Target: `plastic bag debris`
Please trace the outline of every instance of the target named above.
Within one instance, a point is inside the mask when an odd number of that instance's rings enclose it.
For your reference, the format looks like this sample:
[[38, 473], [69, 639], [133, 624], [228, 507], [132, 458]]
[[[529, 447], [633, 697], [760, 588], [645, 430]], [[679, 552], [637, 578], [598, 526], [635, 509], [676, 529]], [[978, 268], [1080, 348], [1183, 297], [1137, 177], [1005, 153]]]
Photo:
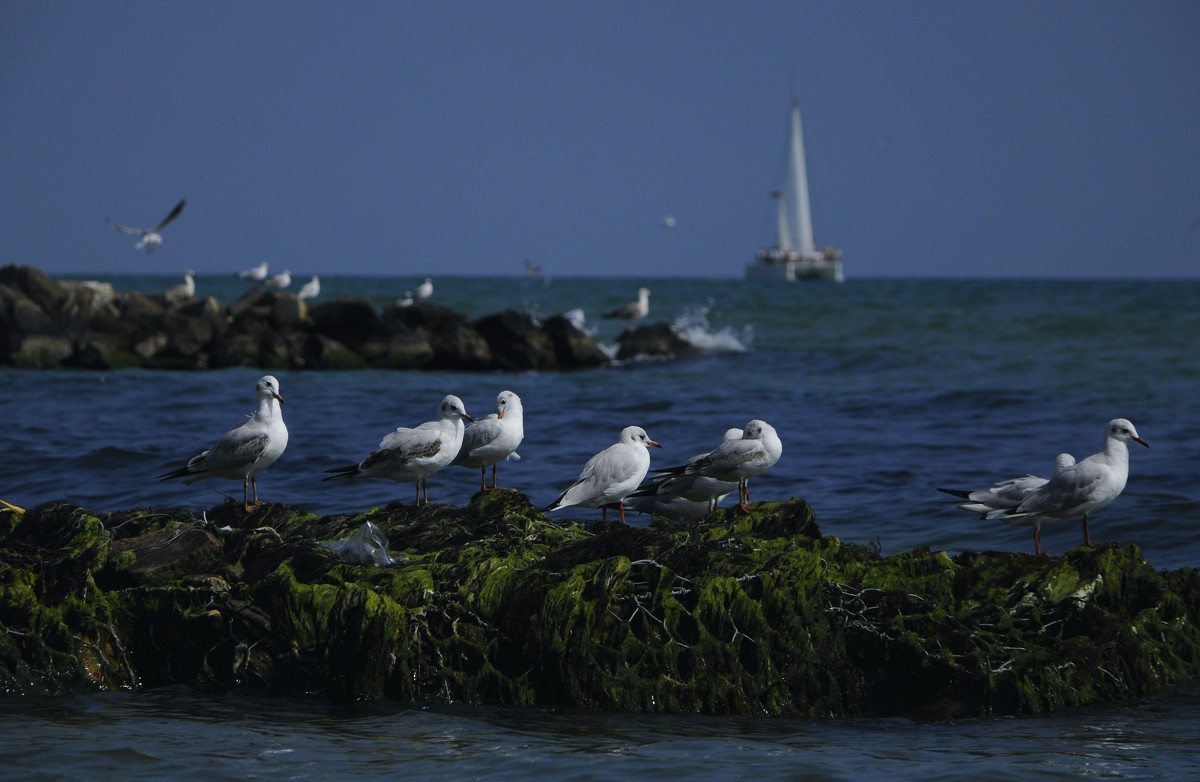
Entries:
[[389, 541], [382, 531], [368, 520], [351, 537], [333, 541], [325, 541], [321, 544], [345, 560], [357, 564], [382, 566], [395, 564], [395, 561], [388, 551]]

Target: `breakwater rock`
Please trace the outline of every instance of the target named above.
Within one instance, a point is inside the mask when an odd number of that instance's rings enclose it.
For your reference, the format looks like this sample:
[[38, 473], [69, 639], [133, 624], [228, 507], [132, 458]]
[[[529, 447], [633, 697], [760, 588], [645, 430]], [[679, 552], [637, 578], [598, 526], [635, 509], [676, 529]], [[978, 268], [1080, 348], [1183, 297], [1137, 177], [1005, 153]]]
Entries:
[[888, 556], [820, 534], [808, 504], [800, 500], [720, 512], [700, 523], [643, 527], [550, 521], [517, 491], [478, 493], [467, 508], [390, 506], [355, 516], [317, 516], [283, 505], [268, 505], [249, 515], [230, 502], [201, 514], [161, 509], [100, 514], [62, 503], [0, 516], [0, 673], [6, 692], [155, 687], [180, 683], [199, 688], [312, 694], [331, 699], [387, 698], [412, 703], [508, 704], [620, 711], [795, 716], [903, 715], [919, 719], [1033, 713], [1147, 696], [1195, 675], [1200, 664], [1200, 578], [1195, 570], [1156, 572], [1133, 546], [1079, 549], [1059, 558], [1009, 553], [944, 554], [919, 550]]
[[363, 368], [481, 370], [565, 370], [604, 366], [612, 361], [598, 343], [559, 314], [539, 323], [529, 314], [510, 310], [473, 321], [441, 305], [425, 302], [409, 306], [390, 305], [381, 311], [368, 299], [344, 299], [311, 304], [290, 293], [254, 288], [226, 308], [213, 298], [196, 299], [180, 294], [115, 293], [110, 285], [53, 279], [33, 267], [10, 265], [0, 268], [0, 364], [40, 368], [65, 367], [106, 370], [127, 367], [190, 369], [250, 366], [266, 369], [352, 369]]

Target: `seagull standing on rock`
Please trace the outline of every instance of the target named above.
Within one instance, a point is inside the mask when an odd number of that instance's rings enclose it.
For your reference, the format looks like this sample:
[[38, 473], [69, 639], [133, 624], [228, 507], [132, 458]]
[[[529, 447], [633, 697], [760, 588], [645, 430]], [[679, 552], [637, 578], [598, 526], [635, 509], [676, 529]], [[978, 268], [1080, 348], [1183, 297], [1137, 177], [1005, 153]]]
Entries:
[[312, 299], [316, 297], [320, 294], [320, 284], [318, 275], [313, 275], [309, 281], [302, 286], [298, 293], [298, 298], [302, 300]]
[[[281, 409], [282, 399], [277, 378], [269, 375], [260, 378], [256, 383], [257, 411], [244, 422], [222, 435], [212, 447], [192, 457], [182, 468], [157, 476], [161, 481], [183, 477], [186, 484], [213, 477], [243, 480], [243, 500], [245, 512], [251, 512], [263, 504], [257, 496], [256, 476], [274, 463], [283, 454], [288, 442], [288, 431], [283, 419]], [[253, 488], [253, 501], [248, 495]]]
[[291, 285], [292, 279], [289, 269], [271, 276], [265, 281], [266, 285], [276, 290], [283, 290]]
[[1135, 427], [1128, 419], [1117, 418], [1106, 425], [1102, 450], [1074, 464], [1068, 464], [1057, 470], [1054, 476], [1039, 488], [1027, 494], [1013, 507], [993, 509], [983, 513], [984, 519], [1000, 519], [1013, 524], [1033, 526], [1035, 531], [1035, 552], [1041, 555], [1040, 528], [1042, 521], [1073, 518], [1081, 515], [1085, 547], [1097, 547], [1091, 542], [1088, 521], [1089, 514], [1104, 508], [1121, 494], [1127, 482], [1129, 463], [1128, 443], [1132, 441], [1149, 448], [1148, 442], [1139, 436]]
[[607, 508], [615, 504], [619, 511], [622, 524], [626, 524], [623, 500], [639, 486], [649, 470], [650, 458], [647, 447], [662, 447], [649, 437], [645, 430], [637, 426], [628, 426], [622, 430], [617, 442], [594, 456], [587, 462], [575, 482], [544, 510], [551, 511], [570, 506], [602, 509], [603, 520], [607, 522]]
[[680, 475], [695, 475], [738, 484], [740, 506], [745, 512], [750, 510], [748, 480], [764, 473], [776, 464], [782, 454], [782, 444], [774, 428], [764, 421], [755, 418], [746, 424], [741, 438], [724, 441], [707, 455], [683, 465], [660, 471]]
[[333, 474], [323, 480], [352, 479], [378, 477], [400, 482], [416, 481], [417, 492], [416, 505], [428, 504], [427, 478], [451, 463], [461, 449], [464, 433], [464, 421], [473, 421], [458, 396], [446, 395], [439, 406], [437, 419], [423, 423], [414, 428], [399, 428], [385, 436], [376, 450], [370, 452], [360, 463], [326, 471]]
[[185, 199], [180, 201], [162, 221], [154, 227], [149, 229], [126, 227], [110, 219], [106, 218], [107, 223], [116, 231], [125, 234], [139, 237], [139, 241], [134, 247], [138, 249], [144, 249], [148, 256], [164, 242], [160, 232], [181, 213], [186, 203]]
[[265, 261], [256, 266], [238, 273], [238, 278], [250, 281], [256, 283], [261, 283], [268, 277], [269, 271], [269, 264]]
[[164, 296], [167, 301], [172, 304], [180, 304], [189, 301], [194, 297], [196, 289], [194, 279], [194, 271], [188, 268], [183, 275], [184, 280], [183, 282], [168, 289], [164, 292]]
[[427, 277], [416, 289], [413, 295], [413, 297], [417, 303], [429, 298], [433, 295], [433, 284], [431, 278]]
[[637, 301], [627, 303], [602, 315], [603, 318], [612, 319], [622, 319], [632, 324], [648, 315], [650, 291], [647, 287], [639, 288]]
[[[511, 456], [523, 440], [523, 409], [520, 397], [512, 391], [504, 390], [497, 395], [498, 412], [476, 421], [466, 427], [461, 448], [453, 464], [465, 467], [481, 469], [481, 491], [498, 488], [496, 474], [497, 464]], [[488, 487], [486, 477], [488, 465], [492, 467], [492, 484]]]

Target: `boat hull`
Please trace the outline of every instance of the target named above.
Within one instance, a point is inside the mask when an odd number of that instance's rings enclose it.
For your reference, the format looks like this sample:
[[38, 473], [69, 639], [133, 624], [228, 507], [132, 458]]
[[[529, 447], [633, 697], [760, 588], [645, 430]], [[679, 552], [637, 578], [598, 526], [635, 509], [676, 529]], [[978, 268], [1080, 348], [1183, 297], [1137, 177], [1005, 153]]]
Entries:
[[809, 260], [758, 260], [747, 265], [745, 276], [747, 280], [776, 281], [793, 282], [799, 280], [806, 280], [844, 282], [841, 259], [821, 259]]

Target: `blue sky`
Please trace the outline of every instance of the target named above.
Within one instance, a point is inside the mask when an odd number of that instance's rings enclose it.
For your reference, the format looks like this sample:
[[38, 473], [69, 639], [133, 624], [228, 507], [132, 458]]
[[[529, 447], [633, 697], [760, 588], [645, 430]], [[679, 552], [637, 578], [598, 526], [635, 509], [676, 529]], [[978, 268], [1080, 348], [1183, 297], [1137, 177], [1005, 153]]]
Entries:
[[[520, 274], [525, 258], [557, 275], [739, 276], [755, 250], [772, 239], [770, 191], [778, 186], [793, 73], [799, 78], [817, 240], [843, 249], [848, 277], [912, 276], [1197, 277], [1200, 264], [1200, 87], [1200, 2], [1026, 0], [961, 2], [636, 0], [632, 2], [102, 2], [3, 0], [0, 11], [0, 263], [32, 264], [49, 272], [227, 272], [265, 262], [301, 274]], [[189, 205], [150, 258], [104, 224], [106, 216], [128, 225], [152, 226], [182, 197]]]

